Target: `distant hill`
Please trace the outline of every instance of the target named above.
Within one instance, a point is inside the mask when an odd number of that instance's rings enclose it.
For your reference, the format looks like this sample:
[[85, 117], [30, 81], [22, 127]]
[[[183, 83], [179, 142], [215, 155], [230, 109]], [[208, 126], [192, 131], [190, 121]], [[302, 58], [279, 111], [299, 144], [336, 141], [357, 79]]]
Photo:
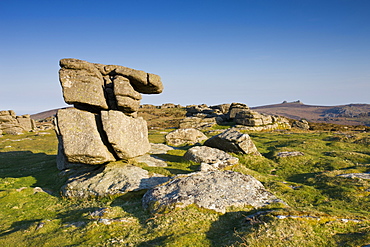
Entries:
[[[353, 104], [334, 106], [324, 106], [308, 105], [304, 104], [299, 101], [294, 102], [286, 102], [279, 104], [265, 105], [267, 106], [250, 107], [255, 111], [271, 115], [278, 115], [293, 119], [305, 119], [311, 122], [340, 124], [345, 125], [363, 125], [370, 126], [370, 104]], [[55, 115], [58, 109], [55, 109], [31, 115], [31, 118], [37, 120], [46, 118]], [[141, 114], [149, 113], [151, 110], [140, 109]]]
[[306, 105], [300, 102], [283, 102], [285, 103], [254, 107], [250, 108], [258, 112], [273, 115], [278, 115], [287, 117], [293, 119], [305, 119], [312, 122], [316, 122], [331, 123], [347, 125], [365, 125], [370, 126], [370, 104], [354, 104], [334, 106], [326, 106]]

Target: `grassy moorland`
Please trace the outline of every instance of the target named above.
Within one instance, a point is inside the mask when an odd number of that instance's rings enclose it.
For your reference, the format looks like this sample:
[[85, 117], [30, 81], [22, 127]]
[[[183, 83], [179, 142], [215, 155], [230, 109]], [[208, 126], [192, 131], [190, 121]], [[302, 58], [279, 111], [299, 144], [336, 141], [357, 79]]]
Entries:
[[[338, 174], [370, 172], [370, 134], [359, 132], [342, 133], [323, 131], [293, 131], [249, 133], [256, 145], [263, 156], [237, 155], [241, 163], [229, 169], [254, 176], [264, 184], [267, 189], [285, 201], [288, 205], [271, 205], [265, 208], [255, 209], [249, 207], [239, 208], [231, 208], [224, 214], [191, 206], [164, 214], [153, 215], [143, 210], [141, 200], [144, 191], [106, 198], [72, 199], [60, 197], [59, 189], [65, 179], [56, 168], [57, 141], [53, 131], [44, 131], [44, 133], [29, 133], [18, 136], [3, 135], [0, 139], [0, 246], [177, 246], [361, 246], [370, 243], [370, 181], [365, 179], [339, 177]], [[170, 175], [193, 172], [198, 168], [197, 164], [183, 160], [182, 156], [188, 147], [184, 147], [160, 156], [168, 161], [168, 167], [157, 168], [140, 166], [154, 172]], [[161, 143], [169, 129], [155, 129], [149, 132], [151, 142]], [[296, 157], [278, 158], [276, 154], [282, 151], [302, 151], [305, 155]]]

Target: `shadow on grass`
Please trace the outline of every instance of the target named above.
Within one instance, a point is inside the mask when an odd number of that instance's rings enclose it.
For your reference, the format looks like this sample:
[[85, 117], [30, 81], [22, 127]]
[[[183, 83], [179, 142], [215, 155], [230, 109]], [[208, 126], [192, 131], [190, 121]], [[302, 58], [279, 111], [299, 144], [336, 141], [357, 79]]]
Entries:
[[41, 222], [41, 219], [35, 219], [33, 220], [24, 220], [15, 222], [11, 225], [10, 229], [0, 232], [0, 237], [2, 237], [13, 233], [19, 231], [24, 231], [28, 229], [37, 222]]
[[[30, 176], [36, 179], [36, 182], [31, 187], [38, 187], [45, 188], [53, 192], [53, 196], [54, 195], [58, 196], [60, 187], [63, 184], [59, 176], [59, 172], [56, 166], [56, 155], [48, 155], [44, 153], [34, 153], [30, 151], [13, 151], [9, 152], [0, 152], [0, 178], [17, 178], [28, 177]], [[22, 188], [22, 183], [18, 185]], [[13, 185], [17, 186], [18, 184]]]

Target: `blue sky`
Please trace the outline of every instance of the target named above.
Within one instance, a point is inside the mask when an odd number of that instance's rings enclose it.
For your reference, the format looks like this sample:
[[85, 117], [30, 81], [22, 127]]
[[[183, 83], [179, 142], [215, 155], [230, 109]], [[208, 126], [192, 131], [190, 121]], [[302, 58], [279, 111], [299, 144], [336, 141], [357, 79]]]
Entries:
[[353, 103], [370, 103], [370, 1], [366, 0], [232, 0], [194, 1], [158, 0], [154, 1], [134, 0], [128, 1], [96, 0], [74, 1], [26, 0], [10, 1], [0, 0], [0, 84], [0, 110], [13, 109], [18, 114], [31, 114], [65, 106], [58, 78], [58, 63], [61, 58], [76, 58], [92, 62], [121, 65], [160, 75], [165, 87], [163, 94], [143, 96], [142, 103], [159, 105], [163, 103], [172, 103], [184, 105], [205, 103], [211, 105], [223, 103], [242, 102], [250, 106], [257, 106], [297, 100], [313, 105], [337, 105]]

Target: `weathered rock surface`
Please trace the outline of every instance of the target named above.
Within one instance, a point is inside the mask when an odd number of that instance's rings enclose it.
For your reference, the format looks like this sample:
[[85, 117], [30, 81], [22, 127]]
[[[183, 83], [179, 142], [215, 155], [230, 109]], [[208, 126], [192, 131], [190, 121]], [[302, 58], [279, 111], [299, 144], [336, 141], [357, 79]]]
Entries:
[[228, 118], [232, 120], [233, 119], [234, 119], [239, 112], [242, 112], [250, 109], [246, 104], [238, 103], [232, 103], [229, 108], [228, 117]]
[[15, 112], [13, 110], [10, 110], [6, 111], [0, 111], [0, 131], [3, 133], [8, 134], [17, 135], [34, 130], [36, 127], [35, 122], [28, 114], [20, 116], [16, 116]]
[[105, 98], [104, 91], [104, 81], [102, 75], [96, 67], [92, 64], [88, 62], [82, 60], [74, 59], [61, 59], [60, 62], [59, 78], [63, 90], [63, 94], [65, 102], [69, 104], [83, 104], [95, 106], [104, 109], [109, 109]]
[[[221, 169], [227, 166], [231, 166], [236, 164], [240, 161], [239, 160], [238, 158], [234, 157], [227, 153], [223, 151], [216, 148], [213, 148], [205, 146], [196, 146], [191, 148], [185, 153], [183, 157], [187, 160], [192, 161], [199, 163], [206, 163], [202, 165], [208, 164], [207, 168], [208, 170], [213, 168], [216, 169]], [[212, 168], [208, 167], [211, 166]]]
[[355, 178], [366, 179], [370, 179], [370, 173], [347, 173], [349, 174], [344, 174], [338, 175], [338, 176], [350, 178]]
[[308, 122], [306, 120], [302, 119], [298, 121], [294, 121], [292, 124], [292, 127], [304, 130], [309, 130], [310, 127]]
[[[61, 144], [60, 150], [63, 150], [65, 156], [69, 163], [78, 163], [96, 165], [116, 160], [113, 155], [108, 149], [108, 148], [104, 143], [101, 136], [101, 131], [97, 130], [101, 127], [99, 123], [99, 116], [89, 112], [80, 110], [73, 108], [68, 108], [66, 109], [60, 109], [57, 114], [57, 123], [58, 127], [57, 134], [61, 136], [62, 143]], [[62, 153], [57, 155], [63, 155]]]
[[239, 207], [246, 206], [260, 207], [275, 202], [283, 202], [276, 198], [272, 193], [268, 192], [260, 182], [251, 176], [231, 171], [212, 171], [210, 172], [200, 172], [183, 175], [178, 175], [166, 183], [147, 191], [142, 200], [143, 207], [153, 212], [161, 212], [171, 210], [177, 208], [183, 208], [189, 205], [195, 204], [200, 207], [213, 210], [224, 213], [228, 207], [233, 206]]
[[150, 144], [148, 138], [148, 133], [146, 121], [141, 118], [133, 118], [126, 116], [123, 112], [116, 111], [110, 110], [112, 111], [102, 111], [101, 116], [102, 124], [105, 132], [108, 138], [108, 141], [112, 146], [117, 156], [121, 159], [127, 159], [142, 155], [146, 153], [150, 150]]
[[71, 176], [63, 187], [62, 190], [63, 195], [67, 197], [79, 197], [83, 198], [96, 196], [101, 197], [109, 195], [123, 194], [132, 191], [152, 188], [157, 185], [165, 182], [169, 180], [169, 178], [158, 174], [149, 175], [149, 172], [141, 168], [135, 166], [122, 164], [110, 164], [106, 166], [102, 166], [98, 169], [90, 172]]
[[186, 129], [178, 129], [171, 132], [166, 135], [166, 143], [171, 146], [189, 145], [193, 145], [194, 144], [199, 143], [207, 139], [207, 137], [200, 131], [196, 129], [190, 128]]
[[137, 162], [146, 164], [147, 166], [154, 167], [167, 167], [167, 163], [162, 159], [161, 159], [154, 155], [144, 154], [146, 155], [139, 156], [134, 158], [135, 161]]
[[204, 145], [207, 146], [217, 148], [227, 152], [241, 153], [257, 155], [262, 155], [258, 151], [256, 147], [248, 134], [244, 134], [232, 128], [227, 130], [220, 134], [214, 136], [204, 142]]
[[209, 128], [217, 124], [217, 118], [211, 118], [193, 117], [187, 117], [182, 120], [181, 120], [179, 124], [179, 128], [188, 129], [186, 128], [202, 129]]
[[90, 63], [79, 59], [68, 58], [60, 60], [60, 65], [59, 78], [63, 91], [63, 95], [66, 103], [73, 104], [80, 109], [97, 111], [101, 109], [105, 109], [120, 110], [126, 113], [136, 112], [139, 108], [141, 97], [140, 93], [151, 94], [156, 94], [161, 93], [163, 89], [163, 85], [159, 76], [142, 71], [116, 65], [107, 65]]
[[292, 157], [299, 156], [303, 156], [304, 154], [303, 152], [295, 151], [290, 151], [292, 152], [286, 151], [282, 151], [284, 152], [279, 152], [276, 156], [281, 158], [286, 157]]
[[164, 144], [160, 143], [150, 143], [151, 148], [149, 152], [149, 153], [154, 154], [165, 154], [170, 150], [174, 150], [174, 148]]

